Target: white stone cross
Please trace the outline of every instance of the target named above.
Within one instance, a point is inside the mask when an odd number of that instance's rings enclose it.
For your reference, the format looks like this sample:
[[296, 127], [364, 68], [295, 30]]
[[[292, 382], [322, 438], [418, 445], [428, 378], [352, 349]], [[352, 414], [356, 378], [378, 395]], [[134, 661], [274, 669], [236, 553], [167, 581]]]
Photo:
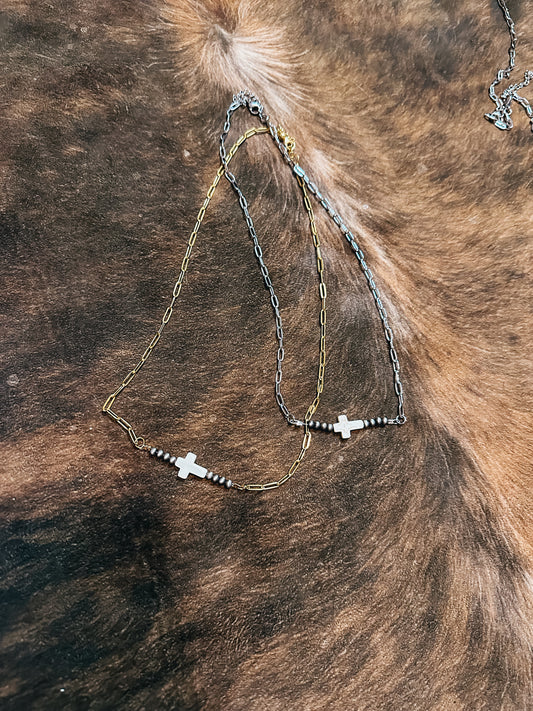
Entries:
[[336, 433], [340, 433], [342, 438], [350, 438], [352, 430], [358, 430], [364, 428], [364, 420], [358, 420], [348, 421], [347, 416], [345, 415], [338, 415], [338, 422], [334, 423], [333, 428]]
[[185, 479], [187, 478], [189, 474], [193, 474], [201, 478], [205, 477], [208, 470], [195, 463], [196, 455], [189, 451], [185, 458], [179, 457], [176, 458], [175, 465], [178, 469], [178, 477]]

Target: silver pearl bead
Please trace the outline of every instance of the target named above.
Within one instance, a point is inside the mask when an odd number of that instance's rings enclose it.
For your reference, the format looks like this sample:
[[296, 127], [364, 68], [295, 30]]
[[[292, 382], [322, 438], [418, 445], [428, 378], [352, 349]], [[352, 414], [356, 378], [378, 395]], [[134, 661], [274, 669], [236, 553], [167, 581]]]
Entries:
[[219, 486], [220, 485], [224, 485], [224, 484], [226, 480], [224, 476], [221, 476], [218, 481]]
[[231, 479], [226, 479], [226, 481], [224, 483], [225, 487], [229, 489], [232, 485], [233, 483]]

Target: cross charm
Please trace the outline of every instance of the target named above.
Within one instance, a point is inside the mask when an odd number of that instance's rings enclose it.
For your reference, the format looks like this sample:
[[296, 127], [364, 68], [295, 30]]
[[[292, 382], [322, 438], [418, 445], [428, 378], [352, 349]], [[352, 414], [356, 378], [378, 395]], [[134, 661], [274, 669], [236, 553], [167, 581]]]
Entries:
[[333, 428], [336, 433], [340, 433], [343, 439], [350, 438], [352, 430], [358, 430], [364, 428], [364, 420], [358, 420], [348, 421], [347, 416], [345, 415], [338, 415], [338, 422], [333, 424]]
[[178, 477], [185, 479], [187, 478], [189, 474], [193, 474], [201, 478], [205, 477], [208, 470], [195, 463], [196, 455], [189, 451], [185, 458], [179, 457], [176, 458], [175, 465], [178, 469]]

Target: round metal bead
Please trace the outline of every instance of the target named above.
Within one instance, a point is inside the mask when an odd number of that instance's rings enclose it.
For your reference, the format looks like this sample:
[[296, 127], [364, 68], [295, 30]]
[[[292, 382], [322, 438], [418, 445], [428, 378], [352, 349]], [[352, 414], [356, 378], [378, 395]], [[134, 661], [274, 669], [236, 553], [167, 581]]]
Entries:
[[208, 480], [212, 480], [213, 478], [213, 473], [214, 472], [210, 471], [206, 474], [206, 479]]
[[315, 422], [312, 420], [308, 422], [308, 426], [310, 429], [314, 428]]
[[165, 452], [162, 458], [164, 462], [169, 462], [171, 456], [170, 453], [166, 452]]
[[381, 417], [377, 417], [376, 420], [376, 425], [378, 426], [382, 426], [382, 419]]
[[333, 433], [334, 429], [333, 423], [329, 423], [328, 426], [328, 431]]
[[317, 430], [321, 428], [321, 423], [319, 421], [315, 421], [314, 425], [314, 429], [318, 429]]
[[155, 456], [155, 455], [157, 452], [157, 447], [152, 447], [149, 451], [150, 456]]
[[212, 478], [213, 483], [217, 483], [220, 477], [218, 474], [214, 474]]
[[370, 422], [369, 420], [370, 427], [374, 427], [376, 424], [376, 423], [375, 419], [370, 419]]
[[362, 422], [364, 422], [364, 428], [368, 428], [370, 427], [370, 423], [368, 419], [367, 421], [366, 419]]
[[224, 476], [221, 476], [218, 481], [219, 486], [220, 485], [224, 485], [224, 484], [226, 480]]
[[382, 419], [383, 427], [385, 424], [386, 426], [388, 422], [388, 418], [387, 417], [383, 417]]
[[170, 465], [175, 465], [176, 459], [176, 457], [175, 456], [171, 456], [169, 462]]
[[229, 489], [232, 485], [233, 483], [231, 479], [226, 479], [224, 483], [224, 486]]
[[160, 449], [156, 452], [156, 457], [160, 459], [162, 458], [164, 454], [164, 450]]
[[328, 427], [328, 423], [324, 422], [321, 425], [322, 430], [327, 431]]

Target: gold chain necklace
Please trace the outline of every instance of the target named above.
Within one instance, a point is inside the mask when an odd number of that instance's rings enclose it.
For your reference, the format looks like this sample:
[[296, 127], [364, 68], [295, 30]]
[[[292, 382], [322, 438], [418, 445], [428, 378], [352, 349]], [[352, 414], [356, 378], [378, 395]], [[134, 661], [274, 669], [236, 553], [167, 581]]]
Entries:
[[[326, 354], [325, 340], [326, 336], [326, 304], [327, 292], [324, 277], [324, 265], [320, 249], [320, 242], [313, 211], [304, 181], [299, 175], [296, 180], [302, 191], [305, 208], [308, 214], [315, 251], [319, 281], [319, 292], [321, 301], [320, 324], [319, 369], [315, 396], [308, 408], [303, 422], [304, 434], [300, 452], [285, 475], [281, 479], [265, 483], [240, 483], [229, 478], [215, 474], [196, 463], [196, 456], [190, 451], [186, 457], [177, 457], [147, 442], [146, 437], [137, 435], [132, 425], [124, 418], [111, 409], [117, 397], [132, 381], [151, 355], [172, 315], [176, 301], [179, 297], [199, 230], [212, 197], [225, 171], [225, 166], [221, 165], [208, 191], [205, 199], [198, 213], [195, 226], [189, 238], [181, 266], [181, 270], [173, 289], [171, 301], [164, 314], [159, 327], [138, 362], [112, 394], [107, 399], [101, 410], [127, 432], [136, 449], [148, 451], [151, 455], [178, 468], [178, 477], [185, 478], [191, 473], [229, 488], [258, 491], [276, 488], [280, 486], [293, 476], [303, 459], [311, 441], [309, 423], [318, 406], [324, 383]], [[242, 144], [254, 135], [269, 132], [267, 127], [255, 127], [242, 134], [229, 151], [226, 162], [227, 166]], [[294, 155], [294, 141], [281, 127], [277, 127], [278, 135], [284, 142], [291, 155]]]

